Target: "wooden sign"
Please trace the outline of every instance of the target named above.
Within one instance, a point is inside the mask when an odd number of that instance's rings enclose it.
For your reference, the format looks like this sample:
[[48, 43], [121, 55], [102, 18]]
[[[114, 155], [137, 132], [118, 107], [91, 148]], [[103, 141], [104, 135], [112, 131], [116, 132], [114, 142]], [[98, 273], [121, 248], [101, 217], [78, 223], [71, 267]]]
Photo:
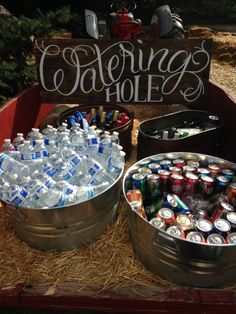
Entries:
[[82, 39], [68, 39], [48, 40], [36, 40], [35, 45], [35, 52], [41, 89], [41, 98], [43, 102], [88, 104], [133, 103], [141, 104], [154, 103], [160, 104], [165, 103], [193, 104], [206, 102], [207, 88], [209, 78], [211, 39], [188, 39], [184, 40], [166, 39], [155, 41], [122, 41], [112, 40], [106, 41]]

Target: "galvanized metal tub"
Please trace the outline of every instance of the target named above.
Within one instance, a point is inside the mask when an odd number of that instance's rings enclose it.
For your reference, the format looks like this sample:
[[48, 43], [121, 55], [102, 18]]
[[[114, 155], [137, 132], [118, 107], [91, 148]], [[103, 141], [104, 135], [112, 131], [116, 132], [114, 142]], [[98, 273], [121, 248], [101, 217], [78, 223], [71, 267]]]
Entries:
[[155, 154], [179, 150], [182, 151], [193, 151], [191, 152], [210, 154], [216, 156], [221, 156], [221, 146], [223, 139], [223, 129], [224, 123], [223, 119], [219, 116], [219, 122], [215, 127], [201, 132], [197, 134], [177, 139], [170, 139], [164, 140], [147, 134], [147, 130], [150, 128], [155, 128], [159, 130], [170, 128], [184, 122], [186, 120], [199, 120], [203, 122], [207, 121], [209, 115], [214, 115], [214, 113], [200, 110], [183, 110], [146, 120], [140, 123], [138, 130], [137, 160]]
[[[155, 274], [160, 276], [179, 285], [199, 287], [225, 287], [236, 283], [236, 245], [211, 245], [204, 243], [197, 243], [191, 242], [185, 239], [175, 237], [168, 234], [164, 231], [156, 228], [134, 211], [131, 207], [126, 196], [126, 192], [127, 180], [129, 180], [129, 173], [138, 165], [139, 161], [129, 168], [124, 177], [123, 182], [123, 190], [127, 203], [128, 217], [130, 236], [134, 250], [146, 268]], [[236, 165], [231, 162], [213, 156], [201, 154], [184, 152], [169, 153], [154, 155], [167, 158], [176, 158], [197, 159], [203, 162], [203, 163], [210, 159], [223, 165], [227, 165], [236, 170]], [[148, 158], [143, 158], [142, 161]]]
[[69, 206], [46, 209], [35, 209], [19, 207], [17, 208], [8, 203], [4, 202], [5, 207], [18, 237], [34, 248], [42, 250], [60, 250], [58, 251], [70, 250], [83, 247], [96, 240], [105, 230], [110, 223], [116, 218], [117, 214], [121, 191], [121, 178], [123, 173], [123, 169], [116, 181], [107, 189], [95, 197], [87, 201]]

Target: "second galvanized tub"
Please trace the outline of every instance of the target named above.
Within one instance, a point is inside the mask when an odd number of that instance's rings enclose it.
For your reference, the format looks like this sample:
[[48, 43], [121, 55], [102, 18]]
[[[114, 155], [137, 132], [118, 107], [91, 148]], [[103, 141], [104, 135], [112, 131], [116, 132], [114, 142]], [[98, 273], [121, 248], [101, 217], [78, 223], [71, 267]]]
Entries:
[[60, 250], [58, 251], [70, 250], [83, 247], [96, 240], [107, 227], [116, 218], [120, 198], [121, 182], [122, 172], [115, 183], [103, 192], [90, 200], [70, 206], [60, 207], [49, 209], [34, 209], [19, 207], [17, 208], [8, 203], [3, 202], [18, 237], [34, 248], [42, 250]]
[[[146, 268], [155, 274], [159, 275], [179, 285], [201, 287], [224, 287], [234, 284], [236, 280], [236, 245], [216, 245], [218, 244], [211, 245], [204, 243], [196, 243], [180, 238], [169, 235], [165, 231], [156, 228], [134, 211], [129, 204], [126, 197], [127, 202], [128, 218], [130, 235], [133, 247], [138, 256]], [[207, 155], [192, 153], [168, 153], [164, 154], [154, 155], [171, 159], [176, 158], [198, 159], [204, 164], [210, 160], [221, 164], [229, 166], [236, 170], [236, 165], [228, 161]], [[137, 167], [138, 162], [127, 171], [123, 181], [123, 190], [125, 196], [126, 194], [127, 180], [129, 180], [130, 173]], [[141, 160], [145, 161], [146, 158]]]

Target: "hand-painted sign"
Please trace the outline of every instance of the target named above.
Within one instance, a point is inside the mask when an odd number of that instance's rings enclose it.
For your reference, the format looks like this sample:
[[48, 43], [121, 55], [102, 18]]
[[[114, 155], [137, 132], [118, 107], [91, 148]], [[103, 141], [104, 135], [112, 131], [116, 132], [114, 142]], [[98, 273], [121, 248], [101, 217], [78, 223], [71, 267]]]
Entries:
[[116, 41], [112, 40], [104, 41], [69, 39], [58, 40], [48, 39], [46, 40], [36, 40], [35, 45], [35, 52], [41, 89], [41, 95], [42, 101], [58, 103], [100, 104], [109, 103], [182, 103], [193, 104], [206, 102], [208, 79], [209, 79], [211, 40], [207, 39], [194, 39], [180, 40], [170, 39], [147, 42], [139, 41]]

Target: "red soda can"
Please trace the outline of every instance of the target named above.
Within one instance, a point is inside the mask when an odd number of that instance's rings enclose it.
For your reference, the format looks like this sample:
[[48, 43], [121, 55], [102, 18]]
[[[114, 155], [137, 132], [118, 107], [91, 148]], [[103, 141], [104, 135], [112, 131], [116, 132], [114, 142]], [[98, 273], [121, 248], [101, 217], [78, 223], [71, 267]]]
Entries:
[[208, 166], [208, 170], [215, 176], [219, 175], [221, 172], [221, 168], [216, 164], [209, 164]]
[[210, 218], [210, 221], [213, 222], [217, 219], [220, 218], [226, 218], [227, 213], [230, 212], [234, 211], [234, 210], [233, 206], [232, 206], [226, 202], [220, 202], [216, 207], [214, 211], [213, 212], [213, 213]]
[[170, 173], [173, 174], [181, 174], [182, 172], [181, 168], [175, 167], [176, 166], [171, 166], [169, 169]]
[[175, 216], [173, 211], [169, 208], [166, 208], [164, 207], [160, 209], [159, 210], [157, 214], [157, 218], [158, 217], [164, 220], [167, 226], [168, 225], [173, 224], [175, 220]]
[[236, 206], [236, 183], [232, 183], [228, 185], [226, 189], [226, 196], [228, 201], [232, 206]]
[[172, 162], [173, 166], [180, 168], [183, 168], [185, 165], [185, 161], [182, 159], [174, 159]]
[[158, 171], [158, 175], [160, 176], [160, 186], [161, 192], [165, 195], [169, 193], [170, 185], [170, 172], [166, 170], [162, 169]]
[[203, 175], [200, 179], [199, 184], [200, 192], [203, 197], [203, 198], [207, 198], [211, 196], [213, 194], [214, 186], [214, 179], [212, 177], [205, 175]]
[[172, 174], [171, 177], [171, 189], [173, 193], [179, 196], [181, 196], [183, 194], [184, 186], [184, 177], [182, 175], [176, 174]]
[[189, 172], [185, 174], [184, 190], [186, 193], [191, 195], [197, 193], [199, 179], [197, 175], [190, 172]]

